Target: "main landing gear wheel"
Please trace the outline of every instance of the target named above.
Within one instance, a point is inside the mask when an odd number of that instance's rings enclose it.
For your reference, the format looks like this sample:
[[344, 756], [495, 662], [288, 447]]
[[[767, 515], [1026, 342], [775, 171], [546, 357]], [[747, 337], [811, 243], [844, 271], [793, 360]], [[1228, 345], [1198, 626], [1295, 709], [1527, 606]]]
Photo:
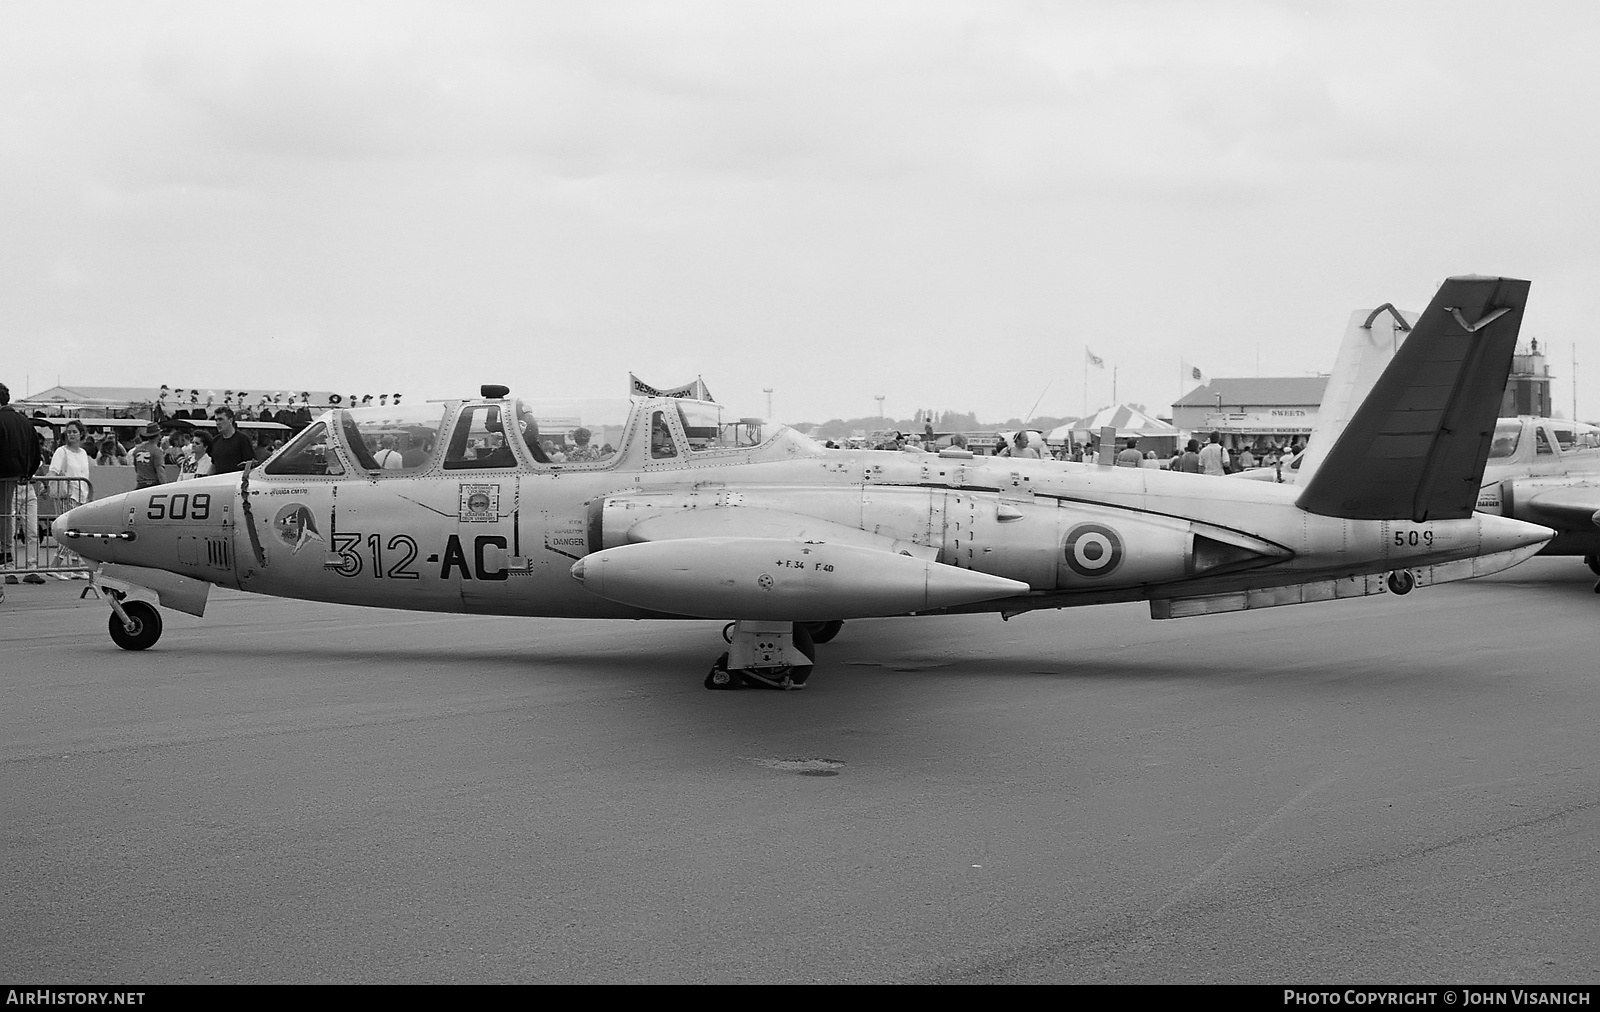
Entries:
[[738, 673], [730, 671], [727, 666], [729, 654], [723, 653], [713, 664], [704, 682], [705, 688], [712, 690], [733, 690], [741, 687], [741, 680]]
[[1409, 593], [1415, 586], [1416, 582], [1414, 574], [1409, 570], [1397, 570], [1390, 573], [1387, 578], [1387, 586], [1391, 593], [1402, 596]]
[[1594, 574], [1600, 575], [1600, 553], [1591, 553], [1585, 556], [1584, 561]]
[[818, 623], [808, 623], [807, 627], [812, 641], [816, 644], [825, 644], [830, 642], [839, 634], [844, 624], [842, 619]]
[[796, 622], [731, 622], [722, 633], [733, 649], [718, 656], [704, 680], [704, 686], [711, 690], [729, 690], [746, 686], [788, 690], [803, 688], [814, 667], [815, 647], [809, 624]]
[[162, 619], [157, 609], [142, 601], [129, 601], [122, 604], [122, 609], [134, 627], [130, 631], [116, 613], [112, 613], [109, 620], [109, 633], [114, 642], [123, 649], [134, 651], [146, 649], [156, 643], [162, 632]]

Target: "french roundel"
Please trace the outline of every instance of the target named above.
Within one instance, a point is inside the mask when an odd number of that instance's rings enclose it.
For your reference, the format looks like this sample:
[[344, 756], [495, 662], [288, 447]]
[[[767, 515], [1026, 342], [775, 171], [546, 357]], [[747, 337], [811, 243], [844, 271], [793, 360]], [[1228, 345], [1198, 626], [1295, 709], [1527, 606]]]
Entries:
[[1103, 577], [1113, 572], [1120, 566], [1125, 554], [1121, 537], [1110, 527], [1097, 523], [1085, 523], [1072, 528], [1065, 538], [1064, 553], [1066, 564], [1078, 575], [1090, 578]]

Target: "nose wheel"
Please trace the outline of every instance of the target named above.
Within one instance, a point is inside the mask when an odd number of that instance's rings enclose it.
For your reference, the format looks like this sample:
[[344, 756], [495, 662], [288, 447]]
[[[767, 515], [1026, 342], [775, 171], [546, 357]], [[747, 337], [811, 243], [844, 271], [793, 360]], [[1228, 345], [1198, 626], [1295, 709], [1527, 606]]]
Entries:
[[1409, 570], [1397, 570], [1388, 574], [1387, 581], [1387, 586], [1390, 592], [1396, 595], [1401, 596], [1409, 593], [1416, 585], [1415, 575]]
[[144, 650], [156, 643], [162, 632], [162, 621], [159, 611], [154, 607], [142, 601], [123, 602], [112, 593], [109, 597], [113, 612], [109, 619], [108, 630], [113, 641], [121, 648], [132, 651]]

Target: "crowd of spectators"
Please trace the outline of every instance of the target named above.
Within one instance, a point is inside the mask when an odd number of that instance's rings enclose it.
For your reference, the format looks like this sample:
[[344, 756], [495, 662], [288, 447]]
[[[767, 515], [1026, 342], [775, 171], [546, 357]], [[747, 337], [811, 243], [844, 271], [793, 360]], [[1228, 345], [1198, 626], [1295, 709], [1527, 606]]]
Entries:
[[159, 423], [169, 419], [212, 419], [217, 411], [227, 408], [239, 422], [264, 421], [279, 423], [296, 432], [310, 424], [313, 415], [327, 408], [346, 408], [401, 405], [401, 393], [373, 395], [341, 395], [333, 392], [314, 404], [311, 391], [266, 393], [254, 396], [250, 391], [224, 390], [220, 396], [215, 392], [181, 388], [173, 389], [163, 385], [151, 407], [151, 418]]
[[60, 579], [87, 579], [80, 560], [64, 546], [56, 545], [52, 562], [46, 564], [41, 554], [48, 535], [42, 522], [87, 501], [91, 458], [85, 447], [85, 426], [74, 420], [63, 425], [58, 447], [54, 430], [18, 412], [10, 403], [10, 389], [0, 383], [0, 569], [6, 570], [5, 583], [18, 583], [17, 571], [27, 571], [21, 582], [44, 583], [44, 578], [37, 570], [49, 567]]
[[[313, 407], [309, 393], [265, 395], [251, 406], [246, 392], [225, 391], [222, 403], [196, 390], [172, 390], [165, 386], [148, 409], [153, 421], [139, 429], [118, 425], [116, 419], [50, 419], [40, 410], [27, 415], [10, 403], [10, 389], [0, 383], [0, 570], [6, 570], [5, 583], [18, 583], [16, 572], [27, 571], [21, 581], [42, 584], [41, 569], [64, 580], [87, 578], [80, 560], [65, 547], [55, 546], [53, 559], [43, 558], [52, 518], [88, 500], [92, 467], [132, 467], [136, 488], [237, 470], [266, 459], [284, 443], [275, 431], [254, 439], [237, 427], [236, 421], [270, 421], [286, 426], [290, 435], [309, 424]], [[399, 404], [401, 395], [380, 395], [379, 404]], [[375, 398], [350, 396], [350, 404], [372, 404]], [[203, 420], [215, 426], [216, 433], [193, 424]], [[329, 395], [329, 404], [345, 403], [340, 395]]]
[[[1139, 437], [1120, 438], [1113, 460], [1117, 466], [1155, 468], [1218, 475], [1284, 463], [1304, 448], [1297, 438], [1277, 442], [1265, 439], [1228, 450], [1220, 432], [1211, 432], [1204, 442], [1194, 438], [1178, 444], [1168, 459], [1160, 459], [1154, 449], [1141, 448]], [[994, 433], [992, 445], [984, 441], [984, 453], [993, 456], [1094, 463], [1096, 459], [1095, 443], [1071, 441], [1050, 444], [1038, 430], [1024, 430], [1013, 433]], [[931, 434], [891, 430], [876, 439], [846, 441], [846, 447], [937, 452], [947, 449], [969, 451], [969, 436], [959, 433], [935, 440]], [[824, 444], [832, 449], [841, 447], [831, 439]]]

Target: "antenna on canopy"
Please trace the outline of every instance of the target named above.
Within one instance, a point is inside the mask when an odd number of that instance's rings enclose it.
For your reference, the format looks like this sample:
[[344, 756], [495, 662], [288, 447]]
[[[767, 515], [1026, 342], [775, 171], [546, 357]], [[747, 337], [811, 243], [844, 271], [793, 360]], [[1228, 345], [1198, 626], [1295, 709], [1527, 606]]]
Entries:
[[481, 396], [485, 399], [504, 399], [509, 393], [509, 387], [501, 384], [483, 384], [480, 389]]
[[1033, 413], [1037, 408], [1053, 382], [1052, 378], [1045, 386], [1038, 398], [1034, 403], [1027, 416], [1021, 419], [1023, 426], [1034, 417]]

